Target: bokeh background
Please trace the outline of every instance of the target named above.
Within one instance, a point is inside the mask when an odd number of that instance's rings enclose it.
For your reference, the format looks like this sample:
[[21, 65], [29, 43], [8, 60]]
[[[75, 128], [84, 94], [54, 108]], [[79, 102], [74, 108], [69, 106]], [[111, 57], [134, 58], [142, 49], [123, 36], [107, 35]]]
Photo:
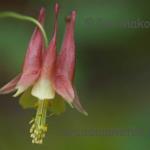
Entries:
[[[150, 1], [146, 0], [90, 0], [86, 1], [76, 0], [58, 0], [61, 6], [61, 11], [59, 21], [59, 28], [58, 47], [60, 47], [63, 36], [65, 25], [64, 18], [72, 9], [76, 9], [78, 13], [76, 27], [77, 62], [76, 79], [76, 83], [82, 103], [89, 114], [87, 118], [75, 110], [68, 107], [65, 113], [58, 117], [52, 117], [48, 119], [49, 129], [47, 136], [43, 145], [38, 146], [32, 144], [29, 135], [29, 127], [28, 123], [35, 114], [35, 110], [23, 110], [18, 103], [18, 98], [14, 99], [11, 95], [0, 96], [0, 150], [25, 150], [29, 149], [36, 150], [46, 150], [50, 149], [57, 150], [64, 150], [68, 149], [77, 150], [97, 150], [101, 149], [106, 150], [146, 150], [150, 148], [150, 59], [150, 8]], [[7, 82], [18, 73], [19, 73], [22, 65], [25, 52], [27, 48], [30, 37], [34, 28], [33, 24], [12, 19], [0, 19], [0, 84], [1, 86]], [[53, 12], [54, 0], [0, 0], [0, 11], [13, 11], [36, 17], [41, 6], [47, 7], [47, 19], [45, 28], [50, 39], [53, 26]], [[70, 131], [76, 131], [83, 130], [94, 131], [95, 129], [99, 130], [106, 129], [140, 129], [144, 130], [144, 134], [133, 136], [121, 136], [115, 135], [98, 136], [89, 134], [80, 136], [75, 135], [71, 136], [65, 135]], [[133, 22], [139, 20], [143, 22], [147, 22], [145, 27]], [[132, 23], [129, 25], [123, 25], [128, 22]]]

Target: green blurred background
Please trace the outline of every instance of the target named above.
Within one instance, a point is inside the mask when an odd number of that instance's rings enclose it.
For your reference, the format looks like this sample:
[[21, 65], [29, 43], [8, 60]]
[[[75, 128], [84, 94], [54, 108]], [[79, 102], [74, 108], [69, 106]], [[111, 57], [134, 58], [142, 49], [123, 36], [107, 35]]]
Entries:
[[[58, 0], [61, 6], [61, 11], [59, 21], [59, 30], [58, 47], [60, 47], [65, 27], [64, 17], [73, 9], [77, 10], [76, 36], [77, 56], [76, 84], [78, 88], [81, 101], [83, 105], [89, 114], [88, 118], [68, 107], [66, 112], [59, 117], [52, 117], [48, 119], [49, 129], [47, 136], [43, 145], [32, 145], [28, 134], [29, 127], [28, 123], [35, 114], [34, 110], [23, 110], [18, 103], [18, 98], [14, 99], [11, 95], [0, 96], [0, 150], [25, 150], [29, 149], [36, 150], [64, 150], [68, 149], [77, 150], [100, 150], [148, 150], [150, 147], [150, 62], [150, 26], [142, 28], [133, 26], [128, 27], [118, 25], [122, 22], [133, 21], [139, 19], [142, 21], [150, 21], [150, 1], [146, 0], [93, 0], [89, 1], [73, 0]], [[34, 24], [11, 19], [0, 20], [0, 84], [1, 86], [7, 82], [18, 73], [19, 73], [22, 65], [25, 52], [27, 48], [30, 37], [34, 28]], [[47, 19], [45, 27], [49, 38], [51, 37], [51, 32], [53, 28], [53, 12], [54, 0], [0, 0], [0, 11], [14, 11], [35, 17], [37, 17], [40, 7], [43, 6], [47, 8]], [[95, 129], [117, 129], [115, 128], [127, 129], [142, 128], [145, 132], [143, 136], [95, 136], [88, 135], [78, 136], [66, 136], [64, 132], [75, 130], [87, 130], [92, 131]], [[113, 22], [113, 26], [105, 21]]]

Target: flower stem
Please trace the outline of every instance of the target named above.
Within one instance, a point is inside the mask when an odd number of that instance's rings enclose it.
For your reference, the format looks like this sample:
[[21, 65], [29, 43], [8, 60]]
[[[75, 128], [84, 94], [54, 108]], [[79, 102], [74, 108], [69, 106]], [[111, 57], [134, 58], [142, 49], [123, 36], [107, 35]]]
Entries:
[[15, 18], [20, 20], [27, 21], [31, 22], [38, 26], [42, 34], [45, 41], [46, 48], [48, 45], [48, 39], [45, 31], [43, 27], [40, 23], [39, 21], [32, 17], [23, 15], [13, 12], [1, 12], [0, 14], [0, 18], [6, 18], [10, 17], [11, 18]]

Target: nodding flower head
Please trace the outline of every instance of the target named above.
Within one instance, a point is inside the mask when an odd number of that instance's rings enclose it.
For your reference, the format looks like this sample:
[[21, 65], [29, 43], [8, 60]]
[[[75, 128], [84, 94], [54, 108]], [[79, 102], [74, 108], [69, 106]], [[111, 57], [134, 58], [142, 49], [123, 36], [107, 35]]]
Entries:
[[[59, 55], [56, 50], [57, 49], [56, 42], [57, 37], [58, 23], [59, 5], [55, 3], [54, 12], [55, 16], [54, 25], [54, 31], [50, 42], [48, 48], [44, 43], [43, 37], [39, 28], [36, 27], [29, 43], [23, 66], [21, 73], [7, 84], [0, 89], [0, 94], [7, 94], [16, 91], [16, 92], [13, 96], [15, 97], [21, 95], [20, 104], [25, 108], [29, 108], [33, 107], [37, 108], [36, 117], [30, 122], [32, 126], [30, 130], [32, 141], [33, 143], [40, 144], [42, 143], [44, 138], [47, 131], [46, 116], [47, 118], [47, 111], [51, 111], [54, 114], [59, 114], [64, 111], [64, 102], [62, 98], [73, 107], [74, 107], [80, 112], [87, 115], [86, 111], [85, 111], [80, 103], [79, 99], [77, 95], [76, 89], [73, 83], [75, 70], [75, 60], [76, 52], [74, 36], [74, 32], [76, 16], [76, 11], [72, 11], [70, 15], [66, 19], [66, 27], [63, 41]], [[45, 14], [45, 9], [41, 8], [39, 15], [38, 21], [44, 26]]]

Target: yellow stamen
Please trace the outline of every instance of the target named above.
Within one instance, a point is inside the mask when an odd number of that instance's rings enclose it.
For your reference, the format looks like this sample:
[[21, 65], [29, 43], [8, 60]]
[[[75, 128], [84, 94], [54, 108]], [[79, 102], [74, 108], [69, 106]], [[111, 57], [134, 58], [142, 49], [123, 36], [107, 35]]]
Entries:
[[43, 138], [44, 140], [48, 127], [47, 129], [46, 121], [46, 117], [48, 105], [49, 101], [47, 100], [42, 100], [44, 101], [39, 100], [38, 102], [38, 106], [36, 115], [35, 119], [34, 119], [29, 123], [33, 125], [31, 126], [30, 130], [32, 141], [32, 143], [38, 144], [42, 144], [43, 142]]

